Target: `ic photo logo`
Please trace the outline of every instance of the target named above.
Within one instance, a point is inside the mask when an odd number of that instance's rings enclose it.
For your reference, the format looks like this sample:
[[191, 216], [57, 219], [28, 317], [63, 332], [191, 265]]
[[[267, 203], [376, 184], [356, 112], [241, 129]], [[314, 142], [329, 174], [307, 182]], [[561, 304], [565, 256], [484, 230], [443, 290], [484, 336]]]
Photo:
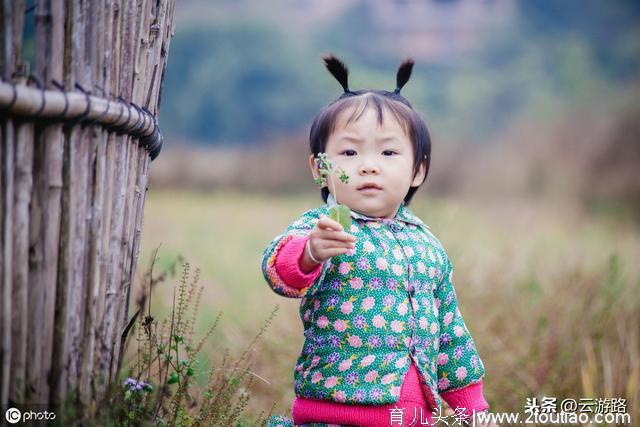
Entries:
[[10, 408], [6, 411], [5, 415], [5, 419], [9, 424], [13, 424], [17, 423], [21, 421], [21, 412], [19, 409], [15, 408]]

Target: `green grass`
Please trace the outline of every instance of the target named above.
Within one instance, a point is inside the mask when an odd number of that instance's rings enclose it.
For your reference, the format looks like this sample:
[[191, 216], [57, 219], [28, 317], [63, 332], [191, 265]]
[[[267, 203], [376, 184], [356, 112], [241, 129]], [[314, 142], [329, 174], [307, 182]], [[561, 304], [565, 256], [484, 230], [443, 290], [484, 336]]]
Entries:
[[[558, 397], [626, 397], [628, 413], [640, 414], [640, 384], [629, 379], [640, 376], [640, 345], [638, 340], [640, 319], [640, 232], [634, 223], [617, 217], [591, 216], [571, 206], [538, 201], [458, 200], [434, 199], [420, 193], [411, 207], [441, 240], [454, 263], [454, 282], [463, 314], [486, 366], [485, 393], [494, 411], [521, 411], [527, 397], [546, 395]], [[209, 361], [217, 361], [225, 347], [238, 356], [277, 303], [282, 308], [254, 354], [256, 375], [247, 412], [252, 416], [276, 403], [275, 413], [288, 414], [293, 397], [293, 367], [302, 343], [302, 329], [298, 314], [298, 300], [280, 297], [271, 291], [262, 276], [260, 263], [263, 248], [297, 216], [320, 203], [319, 195], [282, 196], [234, 192], [150, 192], [147, 199], [138, 272], [146, 270], [152, 251], [160, 244], [158, 270], [167, 266], [180, 255], [202, 271], [201, 283], [205, 285], [197, 329], [201, 335], [220, 311], [224, 316], [209, 348], [204, 350]], [[172, 287], [163, 283], [154, 297], [154, 306], [161, 309], [170, 306]]]

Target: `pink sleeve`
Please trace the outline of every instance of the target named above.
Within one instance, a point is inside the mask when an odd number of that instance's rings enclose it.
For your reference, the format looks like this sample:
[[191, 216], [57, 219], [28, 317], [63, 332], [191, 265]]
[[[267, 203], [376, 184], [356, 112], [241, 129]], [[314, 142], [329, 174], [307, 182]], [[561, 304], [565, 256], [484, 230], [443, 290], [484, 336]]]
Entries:
[[482, 380], [462, 388], [441, 393], [441, 396], [454, 411], [457, 407], [466, 408], [466, 414], [471, 415], [473, 410], [477, 412], [483, 411], [489, 408], [489, 404], [485, 399], [483, 395], [483, 385]]
[[295, 236], [288, 241], [278, 252], [275, 262], [275, 268], [278, 274], [285, 283], [289, 286], [297, 289], [301, 289], [310, 286], [317, 278], [321, 273], [323, 264], [318, 264], [310, 273], [305, 273], [301, 270], [300, 263], [301, 258], [304, 253], [306, 244], [310, 237], [308, 236]]

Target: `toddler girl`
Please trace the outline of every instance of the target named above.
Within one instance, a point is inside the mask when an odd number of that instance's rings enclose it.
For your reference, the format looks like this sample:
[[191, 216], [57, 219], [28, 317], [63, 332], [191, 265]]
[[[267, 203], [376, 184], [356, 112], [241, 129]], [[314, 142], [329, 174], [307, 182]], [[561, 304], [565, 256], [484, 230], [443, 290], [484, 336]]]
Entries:
[[[294, 370], [295, 399], [292, 407], [293, 425], [348, 425], [357, 426], [428, 425], [445, 416], [440, 412], [441, 399], [463, 416], [487, 409], [482, 382], [484, 367], [472, 338], [461, 316], [452, 282], [452, 264], [440, 243], [425, 224], [407, 208], [416, 191], [426, 178], [430, 162], [430, 138], [426, 123], [399, 92], [411, 75], [413, 60], [405, 60], [398, 70], [396, 91], [372, 90], [349, 91], [347, 69], [341, 61], [331, 55], [324, 58], [327, 68], [343, 87], [344, 94], [320, 111], [311, 127], [309, 164], [315, 178], [321, 177], [316, 156], [322, 153], [349, 176], [348, 182], [334, 180], [333, 185], [321, 188], [324, 205], [305, 212], [269, 244], [263, 255], [263, 273], [271, 289], [282, 296], [301, 299], [300, 313], [304, 328], [305, 341]], [[352, 223], [347, 230], [329, 217], [329, 209], [337, 203], [349, 206]], [[287, 425], [287, 420], [273, 416], [269, 425]]]

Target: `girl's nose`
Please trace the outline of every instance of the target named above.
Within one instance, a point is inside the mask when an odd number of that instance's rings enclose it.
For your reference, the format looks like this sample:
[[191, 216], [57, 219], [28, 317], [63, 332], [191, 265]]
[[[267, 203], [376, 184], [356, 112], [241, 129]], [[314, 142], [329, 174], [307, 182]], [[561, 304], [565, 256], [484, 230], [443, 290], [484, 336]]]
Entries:
[[379, 167], [370, 163], [363, 163], [359, 168], [359, 173], [362, 175], [375, 174], [379, 174]]

